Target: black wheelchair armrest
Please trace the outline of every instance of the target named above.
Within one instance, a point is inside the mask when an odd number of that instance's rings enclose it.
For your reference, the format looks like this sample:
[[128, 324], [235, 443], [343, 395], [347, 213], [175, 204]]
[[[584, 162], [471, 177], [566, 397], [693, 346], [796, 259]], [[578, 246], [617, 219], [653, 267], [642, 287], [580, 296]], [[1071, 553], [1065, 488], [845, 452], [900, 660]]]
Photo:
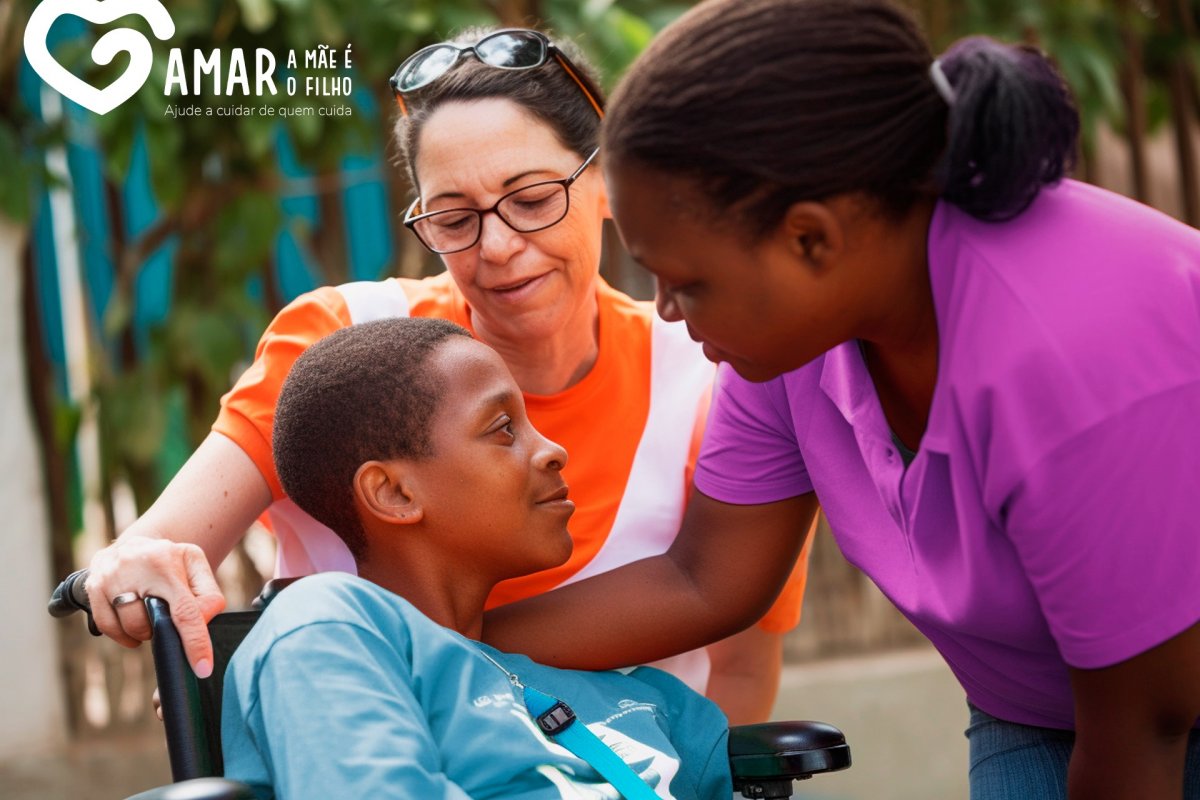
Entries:
[[846, 769], [851, 765], [850, 749], [841, 731], [826, 723], [807, 721], [788, 721], [731, 727], [729, 735], [729, 755], [734, 788], [748, 798], [790, 798], [792, 781], [806, 779], [815, 774]]
[[258, 611], [263, 610], [281, 591], [297, 581], [303, 576], [283, 578], [276, 578], [271, 580], [266, 583], [260, 593], [251, 603], [251, 608]]
[[222, 778], [209, 777], [189, 780], [149, 790], [126, 799], [128, 800], [255, 800], [256, 796], [247, 784]]

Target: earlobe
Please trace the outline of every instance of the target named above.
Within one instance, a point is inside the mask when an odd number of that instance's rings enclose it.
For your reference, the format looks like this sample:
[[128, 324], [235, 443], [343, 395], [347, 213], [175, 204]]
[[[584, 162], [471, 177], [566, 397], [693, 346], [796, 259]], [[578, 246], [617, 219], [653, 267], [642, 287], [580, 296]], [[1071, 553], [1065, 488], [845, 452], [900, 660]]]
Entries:
[[844, 245], [844, 237], [840, 220], [827, 204], [815, 201], [805, 201], [794, 204], [787, 209], [781, 228], [781, 233], [786, 239], [789, 248], [797, 258], [816, 269], [825, 268], [840, 255]]
[[613, 219], [606, 184], [602, 181], [600, 183], [599, 196], [600, 210], [602, 219]]
[[423, 519], [423, 509], [410, 482], [410, 476], [401, 461], [370, 461], [361, 465], [355, 474], [353, 484], [356, 501], [365, 513], [387, 524], [413, 524]]

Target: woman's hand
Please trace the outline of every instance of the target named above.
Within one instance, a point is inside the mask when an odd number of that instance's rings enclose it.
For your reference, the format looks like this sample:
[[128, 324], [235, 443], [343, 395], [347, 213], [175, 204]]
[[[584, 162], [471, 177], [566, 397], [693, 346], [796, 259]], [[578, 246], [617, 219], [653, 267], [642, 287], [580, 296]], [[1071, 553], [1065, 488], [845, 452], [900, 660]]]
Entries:
[[92, 558], [86, 584], [94, 619], [100, 631], [128, 648], [150, 639], [149, 621], [142, 602], [123, 602], [114, 607], [113, 600], [125, 594], [124, 601], [156, 595], [167, 602], [190, 663], [198, 676], [206, 678], [213, 668], [213, 650], [205, 624], [225, 607], [225, 601], [212, 572], [245, 533], [248, 527], [271, 503], [270, 487], [253, 460], [236, 444], [222, 434], [212, 433], [204, 440], [147, 512], [115, 541]]
[[213, 652], [206, 623], [224, 608], [226, 601], [218, 586], [204, 551], [196, 544], [180, 543], [140, 534], [132, 527], [127, 533], [96, 554], [89, 566], [89, 574], [85, 585], [96, 625], [101, 632], [126, 647], [135, 647], [151, 638], [150, 624], [144, 604], [140, 602], [126, 602], [114, 605], [114, 599], [132, 594], [139, 598], [155, 596], [167, 602], [190, 664], [199, 677], [208, 677], [213, 667]]

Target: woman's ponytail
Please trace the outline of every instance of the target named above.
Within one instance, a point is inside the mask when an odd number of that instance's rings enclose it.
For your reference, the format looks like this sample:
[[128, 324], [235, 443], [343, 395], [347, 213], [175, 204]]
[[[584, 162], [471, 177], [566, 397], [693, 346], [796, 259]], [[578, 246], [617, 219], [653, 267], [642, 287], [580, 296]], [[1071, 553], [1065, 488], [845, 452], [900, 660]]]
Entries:
[[1029, 46], [1008, 46], [985, 37], [971, 37], [957, 42], [937, 61], [953, 90], [945, 150], [934, 177], [944, 199], [980, 219], [999, 221], [1015, 217], [1031, 204], [1043, 186], [1059, 181], [1073, 165], [1080, 119], [1069, 90], [1060, 74], [1044, 55]]
[[792, 203], [862, 191], [880, 200], [883, 210], [904, 215], [917, 201], [939, 195], [977, 217], [990, 220], [1011, 219], [1030, 204], [1042, 186], [1059, 180], [1071, 166], [1080, 121], [1067, 87], [1053, 66], [1038, 52], [977, 37], [960, 41], [936, 62], [912, 15], [889, 0], [710, 0], [694, 8], [656, 38], [629, 71], [614, 96], [604, 124], [603, 145], [610, 166], [624, 160], [693, 179], [716, 212], [737, 211], [749, 232], [758, 236], [774, 229]]

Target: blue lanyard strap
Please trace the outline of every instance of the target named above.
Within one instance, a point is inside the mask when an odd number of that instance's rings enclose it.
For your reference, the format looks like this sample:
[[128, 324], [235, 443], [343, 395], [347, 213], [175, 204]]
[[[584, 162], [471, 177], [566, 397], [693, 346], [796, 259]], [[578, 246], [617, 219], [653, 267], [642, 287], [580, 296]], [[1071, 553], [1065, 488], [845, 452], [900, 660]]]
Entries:
[[575, 755], [589, 764], [627, 800], [659, 800], [658, 795], [618, 756], [582, 722], [577, 723], [574, 713], [567, 704], [528, 686], [522, 685], [525, 706], [543, 732]]

